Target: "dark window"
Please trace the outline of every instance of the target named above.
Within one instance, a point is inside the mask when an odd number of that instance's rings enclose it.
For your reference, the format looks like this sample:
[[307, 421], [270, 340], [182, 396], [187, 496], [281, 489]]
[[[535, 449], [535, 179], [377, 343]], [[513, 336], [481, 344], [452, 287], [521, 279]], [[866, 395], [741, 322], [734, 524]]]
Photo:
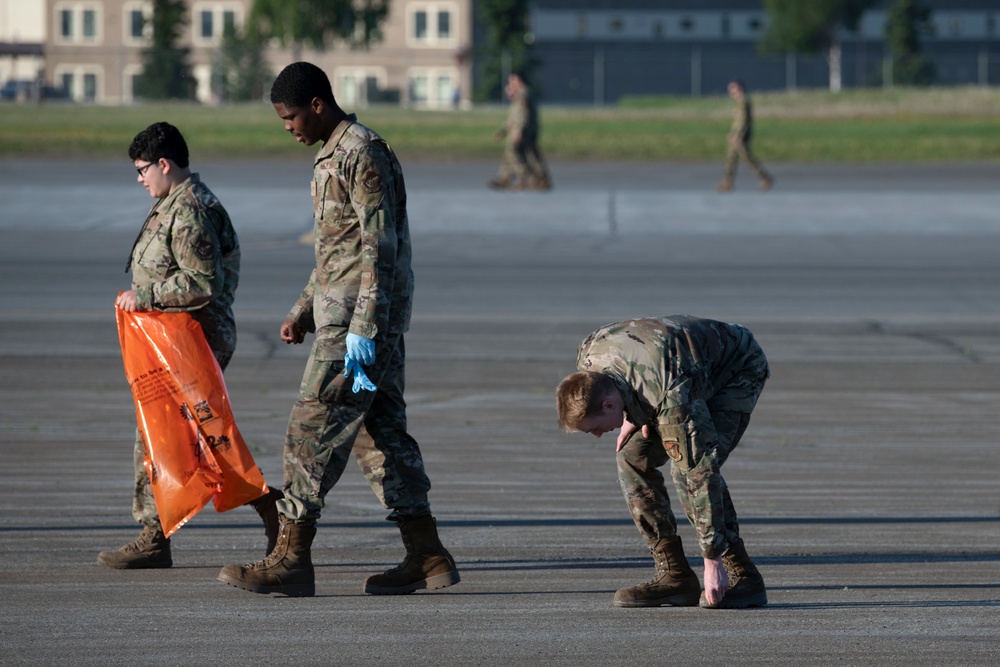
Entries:
[[451, 37], [450, 22], [451, 16], [449, 11], [439, 11], [437, 16], [438, 20], [438, 38], [444, 40], [450, 39]]
[[86, 101], [95, 101], [97, 96], [97, 75], [90, 73], [92, 74], [84, 74], [83, 78], [84, 92], [83, 96]]
[[224, 34], [227, 32], [235, 33], [236, 27], [236, 20], [235, 11], [228, 10], [223, 12], [223, 26]]
[[428, 37], [427, 31], [428, 29], [427, 13], [424, 11], [417, 11], [414, 15], [414, 37], [418, 40], [425, 41]]
[[60, 13], [60, 33], [62, 37], [69, 38], [73, 36], [73, 12], [70, 10], [62, 10]]
[[83, 36], [86, 38], [92, 39], [96, 37], [97, 33], [96, 18], [96, 12], [93, 10], [84, 10], [83, 15]]
[[141, 10], [131, 10], [129, 15], [130, 23], [130, 37], [137, 39], [143, 37], [144, 19], [143, 14]]
[[680, 21], [680, 26], [683, 31], [688, 32], [693, 29], [695, 24], [693, 19], [689, 18], [685, 18]]
[[201, 37], [208, 39], [212, 38], [214, 34], [213, 29], [213, 13], [210, 11], [202, 11], [200, 23], [201, 27]]

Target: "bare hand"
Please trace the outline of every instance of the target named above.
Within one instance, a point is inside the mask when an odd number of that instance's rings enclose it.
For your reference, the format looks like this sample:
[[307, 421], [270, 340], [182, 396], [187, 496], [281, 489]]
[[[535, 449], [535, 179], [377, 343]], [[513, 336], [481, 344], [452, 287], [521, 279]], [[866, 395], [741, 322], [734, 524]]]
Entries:
[[280, 328], [280, 339], [289, 344], [301, 344], [304, 340], [307, 332], [305, 327], [304, 327], [291, 318], [286, 318]]
[[134, 290], [129, 290], [121, 293], [116, 299], [116, 305], [122, 310], [128, 312], [134, 312], [139, 310], [136, 295]]
[[[623, 422], [617, 440], [616, 447], [616, 451], [620, 451], [625, 445], [637, 429], [638, 427], [630, 422], [626, 416], [623, 416]], [[641, 431], [643, 438], [650, 438], [650, 429], [648, 425], [643, 425]]]
[[722, 558], [720, 557], [714, 559], [704, 558], [704, 581], [705, 597], [708, 603], [713, 606], [720, 603], [728, 590], [730, 584], [728, 574], [722, 564]]

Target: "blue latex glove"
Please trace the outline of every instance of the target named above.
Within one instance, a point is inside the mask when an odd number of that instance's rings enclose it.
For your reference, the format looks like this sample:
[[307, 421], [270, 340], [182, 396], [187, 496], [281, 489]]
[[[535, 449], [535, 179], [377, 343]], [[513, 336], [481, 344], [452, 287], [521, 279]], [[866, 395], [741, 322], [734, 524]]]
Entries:
[[363, 366], [369, 366], [375, 361], [375, 345], [373, 340], [353, 333], [348, 333], [346, 339], [347, 354], [345, 358], [358, 362]]
[[374, 392], [378, 389], [371, 381], [360, 367], [356, 368], [352, 388], [353, 393], [358, 393], [362, 390]]
[[346, 340], [347, 352], [345, 358], [345, 368], [344, 377], [348, 378], [354, 373], [354, 379], [352, 391], [357, 394], [362, 390], [373, 391], [377, 388], [366, 375], [362, 366], [371, 365], [375, 359], [375, 345], [373, 340], [353, 333], [348, 333]]

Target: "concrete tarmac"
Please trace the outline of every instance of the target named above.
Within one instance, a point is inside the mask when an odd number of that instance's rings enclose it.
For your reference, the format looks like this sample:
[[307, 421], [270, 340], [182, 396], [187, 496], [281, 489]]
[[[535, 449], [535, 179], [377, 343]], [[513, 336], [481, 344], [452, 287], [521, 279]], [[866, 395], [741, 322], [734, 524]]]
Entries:
[[[712, 192], [721, 165], [554, 164], [551, 193], [488, 191], [494, 165], [406, 164], [417, 283], [413, 325], [407, 337], [409, 419], [434, 485], [430, 496], [443, 540], [458, 560], [463, 582], [440, 592], [374, 598], [361, 593], [364, 577], [397, 564], [403, 552], [399, 537], [357, 470], [350, 466], [328, 499], [315, 544], [316, 598], [260, 597], [215, 581], [221, 565], [261, 558], [265, 536], [249, 507], [218, 514], [209, 506], [173, 537], [173, 569], [115, 572], [96, 564], [97, 552], [131, 541], [139, 531], [130, 518], [134, 408], [122, 368], [112, 309], [116, 291], [129, 287], [124, 262], [150, 202], [129, 163], [0, 161], [0, 660], [5, 665], [760, 665], [994, 665], [1000, 662], [1000, 473], [997, 369], [1000, 362], [999, 168], [993, 165], [883, 166], [774, 166], [776, 189], [760, 195], [744, 172], [731, 195]], [[746, 324], [758, 335], [774, 371], [743, 441], [723, 470], [741, 518], [743, 538], [768, 584], [769, 605], [759, 610], [617, 609], [610, 604], [615, 589], [649, 580], [653, 563], [627, 512], [616, 481], [613, 438], [560, 433], [555, 424], [553, 388], [574, 366], [576, 347], [590, 331], [612, 320], [682, 312]], [[313, 253], [296, 240], [310, 227], [308, 151], [300, 163], [193, 165], [228, 207], [242, 237], [243, 267], [236, 307], [240, 345], [226, 376], [237, 421], [268, 481], [280, 485], [283, 434], [309, 349], [280, 344], [276, 329], [308, 278]], [[680, 533], [695, 571], [702, 572], [692, 530], [681, 515]]]

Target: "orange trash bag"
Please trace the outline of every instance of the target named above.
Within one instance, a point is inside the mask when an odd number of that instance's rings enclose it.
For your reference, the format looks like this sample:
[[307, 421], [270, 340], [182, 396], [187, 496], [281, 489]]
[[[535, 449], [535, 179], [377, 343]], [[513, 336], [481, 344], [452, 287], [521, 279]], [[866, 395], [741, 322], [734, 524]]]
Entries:
[[221, 369], [198, 323], [187, 312], [126, 312], [116, 306], [116, 317], [126, 376], [135, 401], [137, 422], [144, 448], [144, 462], [164, 533], [169, 537], [213, 499], [217, 512], [224, 512], [259, 498], [268, 488], [235, 423]]

